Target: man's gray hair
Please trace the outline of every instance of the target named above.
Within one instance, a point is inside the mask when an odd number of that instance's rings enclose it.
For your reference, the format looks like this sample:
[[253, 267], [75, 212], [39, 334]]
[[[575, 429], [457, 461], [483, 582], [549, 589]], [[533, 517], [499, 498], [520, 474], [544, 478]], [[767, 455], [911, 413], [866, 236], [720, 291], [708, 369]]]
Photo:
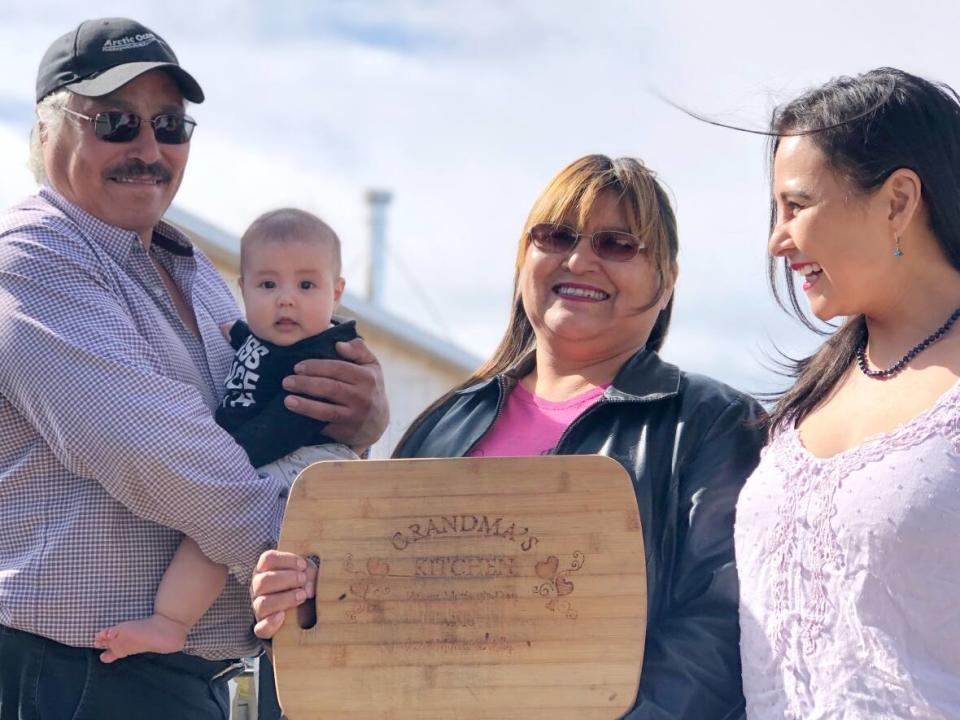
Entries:
[[28, 166], [38, 184], [47, 183], [41, 139], [41, 130], [48, 137], [54, 136], [59, 132], [64, 116], [63, 110], [67, 105], [72, 94], [69, 90], [63, 89], [54, 92], [47, 96], [36, 105], [35, 112], [35, 120], [30, 137], [30, 150]]

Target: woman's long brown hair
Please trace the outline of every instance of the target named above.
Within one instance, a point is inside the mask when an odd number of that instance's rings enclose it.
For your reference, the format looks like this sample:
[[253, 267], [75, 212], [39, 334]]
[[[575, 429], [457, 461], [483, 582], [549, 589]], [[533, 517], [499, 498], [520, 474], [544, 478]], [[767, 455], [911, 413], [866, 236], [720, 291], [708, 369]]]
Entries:
[[[822, 151], [830, 168], [855, 192], [865, 194], [875, 191], [899, 168], [913, 169], [921, 179], [923, 200], [931, 229], [949, 263], [960, 270], [960, 100], [952, 88], [891, 68], [879, 68], [855, 77], [840, 77], [813, 89], [774, 111], [771, 126], [769, 159], [772, 179], [773, 162], [781, 136], [804, 135]], [[863, 314], [848, 317], [813, 355], [784, 362], [785, 374], [796, 379], [791, 388], [776, 398], [770, 427], [799, 423], [833, 393], [854, 362], [856, 349], [867, 340], [867, 325]], [[777, 275], [785, 279], [789, 307], [809, 329], [825, 334], [806, 317], [798, 299], [790, 268], [782, 259], [770, 257], [769, 281], [780, 306], [788, 308], [778, 290]], [[771, 205], [771, 234], [777, 223], [775, 203]]]
[[[529, 247], [528, 229], [537, 223], [560, 223], [574, 216], [582, 228], [600, 193], [617, 192], [631, 231], [644, 242], [648, 255], [654, 263], [660, 280], [657, 293], [646, 308], [656, 306], [669, 286], [662, 281], [666, 273], [673, 273], [678, 253], [678, 240], [676, 219], [667, 194], [655, 175], [640, 160], [632, 158], [613, 159], [596, 153], [576, 160], [554, 177], [534, 204], [524, 226], [518, 245], [513, 286], [513, 303], [507, 329], [493, 354], [464, 382], [449, 391], [428, 407], [416, 418], [400, 440], [397, 447], [401, 448], [427, 417], [459, 390], [502, 373], [512, 367], [536, 346], [533, 329], [523, 307], [519, 286], [520, 273]], [[646, 345], [658, 351], [666, 338], [672, 312], [673, 295], [659, 314]]]

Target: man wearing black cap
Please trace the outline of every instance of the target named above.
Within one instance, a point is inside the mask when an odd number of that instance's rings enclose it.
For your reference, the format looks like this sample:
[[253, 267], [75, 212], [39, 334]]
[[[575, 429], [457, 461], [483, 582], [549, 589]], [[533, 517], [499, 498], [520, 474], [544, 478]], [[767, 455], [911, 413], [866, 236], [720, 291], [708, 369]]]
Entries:
[[[162, 38], [134, 21], [114, 18], [88, 21], [56, 41], [43, 58], [37, 81], [37, 120], [32, 143], [32, 165], [42, 185], [39, 193], [0, 215], [0, 435], [0, 717], [79, 718], [227, 718], [227, 679], [240, 670], [236, 658], [256, 653], [247, 586], [257, 556], [276, 542], [285, 499], [279, 483], [252, 470], [243, 451], [212, 419], [234, 353], [218, 329], [240, 315], [229, 292], [212, 264], [184, 235], [161, 219], [182, 180], [195, 123], [185, 112], [185, 101], [203, 102], [203, 91]], [[131, 656], [106, 666], [92, 645], [97, 630], [150, 613], [157, 584], [184, 534], [194, 539], [209, 558], [232, 569], [224, 592], [189, 635], [184, 653]], [[296, 394], [290, 408], [329, 423], [324, 432], [354, 446], [367, 446], [381, 434], [387, 415], [379, 365], [360, 341], [339, 352], [356, 362], [314, 360], [284, 386]]]

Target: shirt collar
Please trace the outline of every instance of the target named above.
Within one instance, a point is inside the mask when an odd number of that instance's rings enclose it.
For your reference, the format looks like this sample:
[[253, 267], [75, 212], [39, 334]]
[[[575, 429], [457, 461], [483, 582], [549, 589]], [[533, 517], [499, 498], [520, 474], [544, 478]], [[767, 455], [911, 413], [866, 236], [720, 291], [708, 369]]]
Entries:
[[662, 360], [656, 351], [645, 346], [628, 360], [617, 373], [610, 388], [605, 392], [605, 397], [641, 401], [652, 401], [678, 395], [680, 386], [680, 371], [678, 367]]
[[[48, 185], [43, 185], [38, 192], [39, 197], [57, 208], [76, 224], [82, 234], [102, 247], [120, 266], [124, 265], [131, 250], [138, 245], [142, 245], [141, 239], [136, 232], [111, 225], [73, 204]], [[162, 220], [154, 227], [153, 241], [158, 247], [178, 256], [193, 256], [193, 246], [188, 237], [168, 222]]]

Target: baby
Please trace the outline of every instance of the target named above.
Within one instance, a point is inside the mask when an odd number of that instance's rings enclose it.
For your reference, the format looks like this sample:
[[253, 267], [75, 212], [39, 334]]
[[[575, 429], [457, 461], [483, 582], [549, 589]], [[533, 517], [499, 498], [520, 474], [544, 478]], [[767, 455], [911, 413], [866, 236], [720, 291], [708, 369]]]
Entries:
[[[338, 323], [331, 318], [344, 290], [338, 237], [323, 220], [302, 210], [282, 209], [266, 213], [255, 220], [241, 238], [241, 290], [247, 318], [223, 327], [236, 353], [216, 419], [245, 450], [253, 466], [282, 479], [288, 489], [299, 472], [315, 461], [330, 459], [357, 459], [356, 453], [322, 434], [323, 424], [285, 409], [281, 382], [299, 361], [312, 358], [337, 358], [335, 343], [357, 337], [354, 321]], [[190, 629], [214, 602], [225, 585], [227, 568], [208, 559], [192, 539], [184, 538], [161, 580], [155, 600], [154, 614], [145, 619], [128, 621], [98, 632], [94, 645], [104, 650], [100, 660], [109, 663], [128, 655], [145, 652], [170, 653], [182, 650]]]

